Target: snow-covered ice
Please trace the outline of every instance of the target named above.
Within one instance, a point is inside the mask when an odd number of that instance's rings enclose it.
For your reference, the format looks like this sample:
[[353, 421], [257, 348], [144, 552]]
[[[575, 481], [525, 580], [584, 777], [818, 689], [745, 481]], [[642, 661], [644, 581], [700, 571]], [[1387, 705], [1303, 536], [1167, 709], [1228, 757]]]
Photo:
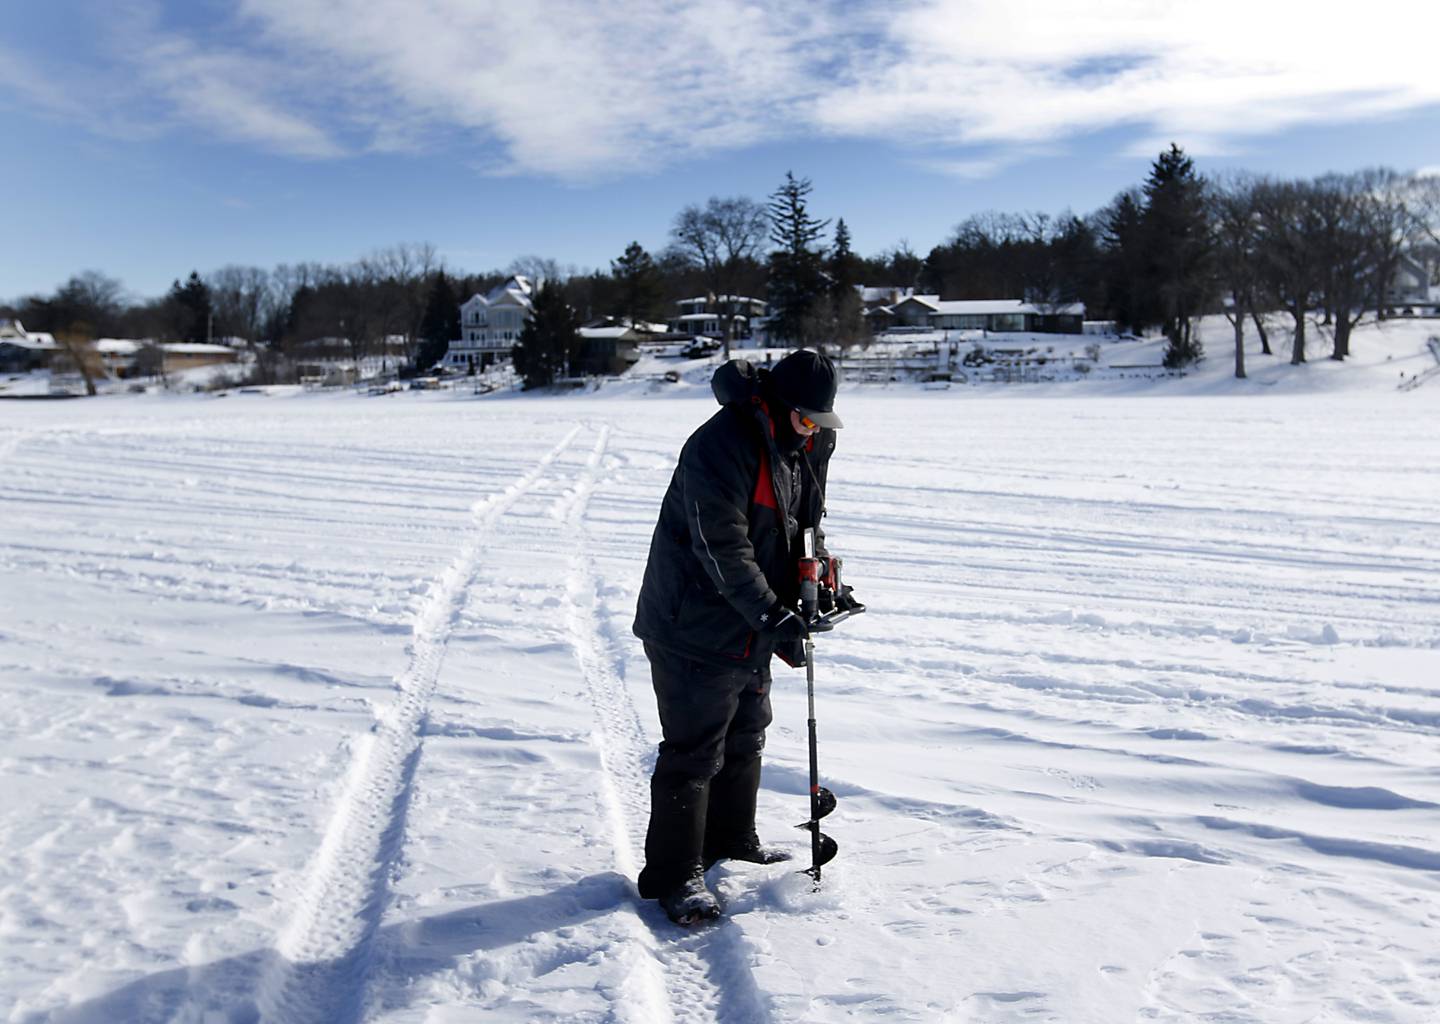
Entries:
[[[634, 893], [657, 725], [644, 655], [628, 628], [653, 521], [680, 442], [715, 406], [703, 397], [230, 396], [0, 404], [0, 774], [0, 1015], [11, 1021], [1057, 1021], [1433, 1022], [1440, 1013], [1440, 389], [1203, 396], [1154, 392], [848, 390], [832, 477], [830, 535], [870, 613], [820, 641], [817, 694], [822, 774], [840, 801], [826, 828], [841, 848], [818, 895], [789, 866], [714, 869], [729, 914], [717, 927], [679, 934]], [[760, 810], [762, 833], [804, 853], [806, 760], [803, 674], [779, 668]]]

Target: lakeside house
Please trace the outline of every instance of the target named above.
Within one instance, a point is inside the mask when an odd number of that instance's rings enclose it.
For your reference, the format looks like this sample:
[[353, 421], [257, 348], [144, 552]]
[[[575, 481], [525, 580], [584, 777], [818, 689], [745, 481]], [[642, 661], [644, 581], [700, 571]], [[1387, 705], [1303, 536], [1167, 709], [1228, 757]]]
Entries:
[[767, 307], [764, 300], [746, 296], [708, 295], [677, 300], [679, 313], [669, 321], [670, 331], [675, 334], [723, 340], [725, 313], [731, 313], [731, 341], [750, 338], [754, 323], [766, 315]]
[[890, 305], [874, 306], [864, 314], [874, 333], [901, 328], [933, 330], [983, 330], [996, 333], [1007, 332], [1082, 334], [1086, 307], [1082, 303], [1046, 304], [1031, 303], [1020, 299], [971, 300], [941, 300], [938, 295], [921, 295], [911, 294]]
[[49, 332], [28, 332], [19, 319], [0, 319], [0, 373], [12, 374], [29, 372], [48, 368], [60, 346]]
[[461, 338], [451, 341], [441, 365], [455, 370], [482, 369], [497, 361], [509, 358], [525, 324], [533, 314], [533, 298], [537, 286], [527, 276], [514, 275], [483, 295], [476, 294], [460, 306], [461, 322]]
[[619, 375], [639, 361], [641, 344], [663, 333], [663, 328], [656, 330], [656, 325], [642, 324], [633, 325], [627, 320], [605, 319], [580, 328], [578, 332], [582, 343], [573, 371], [578, 374], [601, 375]]
[[1400, 254], [1393, 276], [1384, 296], [1384, 313], [1388, 317], [1433, 316], [1440, 315], [1440, 285], [1434, 284], [1430, 265], [1438, 261], [1435, 246]]
[[178, 342], [158, 344], [152, 340], [104, 338], [85, 344], [87, 348], [98, 355], [100, 364], [108, 376], [119, 378], [149, 375], [156, 373], [170, 374], [208, 366], [236, 364], [240, 361], [241, 352], [235, 348], [219, 344]]

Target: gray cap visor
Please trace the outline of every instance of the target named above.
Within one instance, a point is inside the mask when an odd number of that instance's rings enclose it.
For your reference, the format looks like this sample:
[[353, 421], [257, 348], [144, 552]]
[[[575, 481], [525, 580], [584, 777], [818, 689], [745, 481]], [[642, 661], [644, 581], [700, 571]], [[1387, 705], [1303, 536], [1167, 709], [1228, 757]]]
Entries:
[[809, 419], [820, 427], [830, 429], [843, 429], [843, 423], [837, 413], [811, 410], [796, 406], [796, 410], [800, 415]]

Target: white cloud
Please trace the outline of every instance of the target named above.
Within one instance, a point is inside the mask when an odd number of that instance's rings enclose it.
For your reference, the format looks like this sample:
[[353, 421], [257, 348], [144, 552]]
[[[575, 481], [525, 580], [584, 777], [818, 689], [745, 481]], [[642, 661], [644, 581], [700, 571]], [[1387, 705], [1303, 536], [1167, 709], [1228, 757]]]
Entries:
[[913, 164], [938, 174], [963, 180], [980, 180], [992, 177], [1011, 167], [1032, 159], [1059, 155], [1064, 151], [1053, 145], [1027, 144], [987, 150], [978, 155], [963, 157], [933, 157], [923, 156], [912, 159]]
[[1276, 0], [1093, 0], [1071, 3], [1052, 0], [934, 0], [910, 6], [892, 25], [893, 60], [858, 68], [855, 80], [829, 93], [816, 111], [819, 123], [836, 132], [868, 136], [896, 123], [908, 124], [933, 141], [1005, 143], [1054, 138], [1126, 125], [1166, 138], [1204, 137], [1216, 146], [1228, 137], [1273, 132], [1296, 124], [1362, 119], [1440, 102], [1440, 65], [1431, 58], [1423, 5], [1409, 0], [1375, 0], [1361, 13], [1350, 4], [1311, 3], [1302, 10]]
[[262, 83], [274, 82], [273, 76], [264, 75], [253, 56], [202, 51], [183, 39], [173, 38], [154, 41], [143, 53], [145, 76], [170, 98], [180, 116], [193, 123], [203, 124], [221, 136], [235, 141], [256, 143], [290, 155], [315, 158], [337, 157], [345, 151], [325, 130], [266, 96]]
[[130, 72], [124, 79], [112, 81], [124, 94], [143, 95], [150, 116], [166, 128], [199, 126], [224, 139], [255, 145], [289, 155], [313, 158], [339, 157], [346, 151], [305, 111], [308, 92], [305, 75], [297, 75], [286, 62], [242, 44], [244, 36], [237, 31], [223, 43], [197, 41], [174, 29], [164, 29], [165, 14], [158, 0], [136, 0], [115, 10], [108, 25], [107, 44], [118, 66]]
[[495, 173], [541, 174], [575, 181], [622, 175], [698, 157], [720, 158], [758, 142], [823, 136], [886, 140], [925, 147], [921, 159], [941, 173], [981, 177], [1081, 133], [1120, 128], [1147, 151], [1172, 138], [1197, 152], [1222, 152], [1240, 140], [1299, 125], [1377, 118], [1440, 103], [1440, 64], [1432, 54], [1426, 0], [1373, 0], [1364, 7], [1314, 0], [1302, 10], [1280, 0], [910, 0], [865, 6], [773, 0], [625, 0], [603, 5], [583, 0], [522, 4], [498, 0], [241, 0], [236, 21], [204, 35], [161, 29], [155, 12], [128, 25], [125, 47], [141, 79], [181, 119], [230, 138], [308, 157], [441, 148]]
[[0, 102], [9, 101], [20, 109], [77, 125], [96, 136], [134, 141], [153, 139], [160, 132], [152, 118], [143, 113], [144, 98], [123, 79], [117, 80], [97, 69], [86, 67], [66, 67], [63, 74], [56, 74], [56, 61], [0, 44]]
[[1000, 158], [952, 159], [927, 159], [914, 161], [918, 165], [936, 173], [964, 180], [977, 180], [991, 177], [1017, 161]]
[[693, 5], [657, 0], [608, 5], [569, 0], [539, 6], [467, 0], [334, 0], [309, 4], [283, 0], [246, 0], [241, 9], [270, 45], [306, 60], [321, 60], [324, 73], [367, 98], [348, 110], [373, 128], [381, 146], [412, 138], [426, 126], [465, 129], [502, 150], [501, 168], [570, 177], [633, 172], [668, 161], [737, 148], [775, 137], [800, 122], [793, 111], [817, 86], [796, 36], [826, 38], [830, 32], [813, 13], [768, 11], [732, 0]]
[[27, 105], [64, 118], [79, 120], [86, 115], [85, 106], [53, 81], [42, 66], [12, 47], [0, 45], [0, 95], [11, 94], [23, 100]]

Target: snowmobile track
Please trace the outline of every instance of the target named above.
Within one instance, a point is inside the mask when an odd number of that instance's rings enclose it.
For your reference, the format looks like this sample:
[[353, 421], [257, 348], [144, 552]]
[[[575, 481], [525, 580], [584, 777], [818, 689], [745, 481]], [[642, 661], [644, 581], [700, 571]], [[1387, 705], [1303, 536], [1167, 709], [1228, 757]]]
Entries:
[[[604, 604], [604, 588], [592, 557], [586, 520], [589, 503], [598, 485], [610, 429], [604, 426], [598, 438], [565, 515], [578, 542], [567, 579], [568, 614], [572, 642], [598, 722], [594, 735], [603, 767], [602, 795], [613, 838], [617, 869], [632, 879], [638, 872], [638, 858], [649, 813], [649, 742], [636, 708], [625, 687], [619, 642], [608, 625]], [[628, 925], [637, 944], [646, 951], [639, 987], [646, 1005], [629, 1007], [636, 1020], [752, 1024], [771, 1019], [768, 1002], [756, 987], [744, 941], [735, 927], [725, 921], [691, 931], [676, 930], [653, 903], [647, 902]]]
[[397, 699], [378, 713], [370, 732], [355, 742], [349, 775], [289, 920], [278, 936], [270, 968], [258, 979], [257, 1004], [262, 1020], [279, 1024], [342, 1024], [358, 1020], [363, 1011], [373, 940], [387, 901], [391, 873], [401, 850], [414, 777], [422, 750], [422, 734], [453, 623], [481, 560], [488, 534], [515, 502], [534, 487], [580, 432], [578, 424], [550, 451], [506, 488], [473, 504], [474, 529], [455, 559], [434, 581], [414, 616], [410, 664], [396, 679]]
[[12, 456], [31, 435], [33, 431], [12, 431], [0, 437], [0, 460], [5, 460]]

